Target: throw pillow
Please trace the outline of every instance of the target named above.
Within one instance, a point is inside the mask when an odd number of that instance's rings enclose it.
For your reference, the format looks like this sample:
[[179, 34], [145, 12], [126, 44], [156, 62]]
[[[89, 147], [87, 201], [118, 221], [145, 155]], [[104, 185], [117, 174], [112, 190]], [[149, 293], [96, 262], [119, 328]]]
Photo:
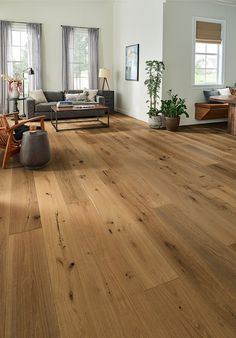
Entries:
[[91, 101], [95, 101], [95, 98], [98, 92], [98, 90], [96, 89], [84, 89], [84, 92], [82, 93], [87, 93], [88, 97], [89, 100]]
[[221, 96], [222, 95], [231, 95], [230, 89], [228, 88], [221, 88], [223, 89], [218, 89], [218, 90]]
[[82, 92], [84, 93], [77, 93], [73, 94], [67, 93], [65, 95], [65, 100], [74, 101], [85, 101], [87, 100], [87, 96], [86, 93]]
[[210, 97], [213, 96], [217, 96], [219, 95], [219, 91], [217, 90], [212, 89], [210, 90], [205, 90], [203, 91], [206, 101], [206, 102], [211, 103], [210, 101]]
[[46, 103], [48, 102], [44, 94], [42, 89], [38, 89], [40, 90], [31, 91], [29, 92], [29, 96], [33, 98], [34, 99], [36, 104], [42, 103]]

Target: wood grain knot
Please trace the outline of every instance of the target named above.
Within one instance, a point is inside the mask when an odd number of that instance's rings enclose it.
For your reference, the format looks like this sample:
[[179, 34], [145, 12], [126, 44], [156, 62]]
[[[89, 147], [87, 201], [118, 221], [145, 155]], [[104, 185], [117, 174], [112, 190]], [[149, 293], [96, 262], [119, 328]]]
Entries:
[[73, 269], [73, 268], [75, 265], [74, 261], [73, 263], [72, 261], [69, 265], [69, 269]]
[[74, 297], [73, 292], [74, 291], [70, 290], [69, 295], [70, 300], [73, 300]]

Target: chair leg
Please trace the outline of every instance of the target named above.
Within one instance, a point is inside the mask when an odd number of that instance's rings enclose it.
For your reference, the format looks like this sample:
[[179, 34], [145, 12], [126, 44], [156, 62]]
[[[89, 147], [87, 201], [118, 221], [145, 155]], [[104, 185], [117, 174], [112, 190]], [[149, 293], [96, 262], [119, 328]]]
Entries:
[[40, 122], [41, 126], [41, 129], [44, 130], [45, 130], [44, 119], [41, 118]]
[[11, 155], [11, 147], [10, 147], [12, 140], [12, 135], [10, 135], [8, 139], [7, 144], [4, 155], [3, 159], [2, 168], [2, 169], [6, 169], [7, 164]]
[[9, 152], [8, 152], [5, 150], [3, 161], [2, 165], [2, 169], [6, 169], [7, 164], [9, 160], [10, 156]]

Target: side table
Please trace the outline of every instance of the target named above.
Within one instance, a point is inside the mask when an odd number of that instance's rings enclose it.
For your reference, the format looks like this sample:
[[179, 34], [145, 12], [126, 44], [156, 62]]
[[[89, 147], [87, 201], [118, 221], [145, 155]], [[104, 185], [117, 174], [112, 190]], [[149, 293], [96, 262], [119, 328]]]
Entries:
[[20, 97], [18, 98], [7, 98], [8, 103], [7, 108], [8, 114], [9, 112], [9, 102], [12, 101], [13, 103], [13, 112], [18, 112], [19, 114], [18, 101], [23, 101], [23, 116], [25, 116], [25, 112], [24, 101], [26, 98], [27, 97]]
[[20, 153], [20, 161], [23, 166], [27, 169], [39, 169], [45, 166], [49, 162], [50, 158], [50, 150], [48, 136], [46, 130], [37, 130], [35, 131], [27, 131], [23, 133], [22, 142]]
[[100, 95], [104, 97], [105, 101], [105, 106], [108, 106], [110, 110], [110, 112], [114, 112], [114, 91], [112, 90], [99, 90], [98, 93], [98, 95]]

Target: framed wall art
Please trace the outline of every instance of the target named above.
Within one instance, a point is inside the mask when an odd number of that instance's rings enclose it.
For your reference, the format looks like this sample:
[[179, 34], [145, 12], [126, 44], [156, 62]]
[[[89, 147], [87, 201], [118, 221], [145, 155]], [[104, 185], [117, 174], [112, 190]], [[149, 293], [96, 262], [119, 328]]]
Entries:
[[135, 44], [126, 47], [126, 51], [125, 68], [125, 79], [131, 81], [138, 81], [139, 79], [139, 44]]

